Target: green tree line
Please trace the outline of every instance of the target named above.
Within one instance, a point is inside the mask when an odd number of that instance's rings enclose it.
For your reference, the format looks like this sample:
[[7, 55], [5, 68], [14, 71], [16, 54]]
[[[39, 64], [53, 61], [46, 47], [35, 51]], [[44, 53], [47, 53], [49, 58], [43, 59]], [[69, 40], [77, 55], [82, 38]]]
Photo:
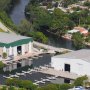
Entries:
[[[57, 35], [59, 37], [60, 37], [67, 33], [68, 30], [72, 30], [75, 26], [81, 26], [86, 28], [86, 29], [90, 28], [90, 11], [88, 9], [84, 10], [80, 9], [77, 11], [75, 9], [75, 11], [71, 13], [67, 12], [67, 13], [64, 12], [58, 8], [55, 8], [53, 12], [51, 14], [47, 9], [40, 7], [41, 6], [39, 4], [44, 1], [42, 0], [31, 0], [31, 1], [27, 6], [25, 10], [26, 16], [28, 18], [28, 22], [29, 20], [32, 24], [32, 26], [35, 30], [43, 32], [48, 32], [52, 34]], [[73, 34], [72, 41], [73, 39], [73, 44], [76, 49], [80, 49], [85, 47], [84, 42], [85, 44], [86, 39], [85, 40], [84, 36], [79, 33], [80, 34], [75, 33], [77, 34]], [[70, 4], [71, 2], [70, 0], [69, 1], [67, 0], [63, 0], [64, 3], [65, 1], [65, 3], [70, 1]], [[72, 0], [72, 4], [73, 3], [78, 1], [77, 0]], [[89, 34], [86, 38], [87, 38], [87, 41], [90, 41], [88, 40], [90, 36]]]
[[[89, 10], [81, 10], [77, 12], [78, 11], [76, 11], [72, 13], [66, 13], [57, 8], [54, 9], [53, 13], [50, 13], [48, 10], [41, 7], [40, 6], [40, 5], [35, 3], [37, 3], [37, 0], [35, 1], [31, 0], [31, 1], [27, 6], [25, 10], [26, 14], [26, 15], [28, 18], [28, 19], [32, 24], [35, 29], [38, 30], [43, 31], [41, 32], [47, 31], [51, 32], [59, 36], [61, 36], [67, 32], [67, 30], [71, 30], [74, 26], [78, 26], [78, 25], [86, 27], [89, 27], [90, 25], [90, 14]], [[67, 1], [69, 0], [65, 0]], [[38, 3], [40, 3], [39, 1]]]
[[[47, 10], [42, 8], [38, 6], [35, 6], [30, 4], [30, 6], [29, 4], [26, 8], [26, 14], [29, 19], [30, 23], [31, 21], [34, 29], [35, 28], [37, 30], [44, 32], [44, 31], [48, 31], [53, 33], [59, 36], [61, 36], [66, 33], [66, 30], [70, 29], [75, 25], [73, 21], [71, 20], [70, 19], [68, 15], [69, 14], [64, 13], [64, 12], [57, 8], [56, 8], [52, 14], [50, 14]], [[27, 14], [28, 12], [28, 16]]]
[[6, 81], [6, 85], [8, 86], [4, 87], [6, 86], [1, 87], [3, 88], [1, 89], [0, 90], [67, 90], [74, 87], [75, 86], [84, 86], [85, 85], [85, 81], [89, 79], [88, 78], [87, 76], [81, 76], [83, 77], [79, 77], [73, 82], [75, 83], [70, 84], [66, 83], [62, 84], [50, 84], [42, 86], [38, 86], [33, 84], [32, 81], [27, 80], [23, 80], [12, 78], [14, 79], [7, 79]]

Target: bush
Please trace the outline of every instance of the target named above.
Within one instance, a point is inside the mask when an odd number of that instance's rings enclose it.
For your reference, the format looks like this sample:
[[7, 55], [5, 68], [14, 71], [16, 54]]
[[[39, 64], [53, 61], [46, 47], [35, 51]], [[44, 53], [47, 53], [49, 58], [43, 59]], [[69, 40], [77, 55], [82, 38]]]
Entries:
[[3, 62], [1, 60], [0, 62], [0, 68], [1, 70], [4, 66]]
[[69, 84], [64, 83], [66, 84], [61, 84], [60, 86], [60, 90], [67, 90], [73, 87], [73, 85]]
[[10, 90], [16, 90], [15, 87], [11, 86], [7, 89]]
[[84, 80], [87, 80], [89, 78], [87, 76], [84, 76], [77, 78], [74, 83], [75, 86], [83, 86], [84, 82]]
[[4, 23], [7, 27], [11, 28], [11, 30], [15, 30], [17, 33], [17, 26], [15, 24], [14, 25], [12, 21], [8, 15], [5, 11], [0, 11], [0, 21]]
[[31, 36], [35, 39], [34, 40], [39, 42], [46, 43], [48, 42], [48, 38], [41, 32], [36, 31], [37, 32], [33, 31], [35, 32], [32, 32], [28, 35]]
[[73, 33], [72, 37], [73, 45], [75, 48], [76, 49], [78, 50], [79, 49], [85, 48], [85, 43], [84, 45], [85, 40], [83, 35], [78, 32], [77, 33]]
[[3, 58], [6, 59], [7, 57], [7, 53], [4, 52], [3, 54]]
[[9, 10], [9, 5], [10, 7], [11, 0], [0, 0], [0, 10]]
[[7, 87], [5, 86], [3, 86], [1, 90], [7, 90]]
[[17, 86], [21, 88], [30, 89], [31, 90], [35, 90], [37, 86], [32, 83], [32, 82], [28, 80], [24, 80], [14, 79], [7, 79], [6, 82], [7, 85], [12, 86]]

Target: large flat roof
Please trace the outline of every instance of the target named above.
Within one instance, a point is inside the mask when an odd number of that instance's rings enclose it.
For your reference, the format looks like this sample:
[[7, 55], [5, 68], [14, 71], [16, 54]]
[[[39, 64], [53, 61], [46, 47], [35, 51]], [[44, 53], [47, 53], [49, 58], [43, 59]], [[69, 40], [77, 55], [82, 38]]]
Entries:
[[4, 33], [0, 32], [0, 42], [3, 43], [9, 43], [23, 39], [27, 39], [31, 37], [29, 37], [23, 36], [12, 33]]
[[81, 59], [85, 61], [90, 62], [90, 49], [80, 49], [82, 50], [73, 51], [65, 54], [59, 55], [54, 56], [54, 58], [63, 58], [76, 59]]
[[23, 44], [24, 44], [30, 41], [31, 40], [33, 39], [30, 37], [23, 36], [12, 33], [6, 33], [0, 32], [0, 46], [5, 47], [3, 46], [7, 47], [11, 46], [15, 46], [22, 43]]

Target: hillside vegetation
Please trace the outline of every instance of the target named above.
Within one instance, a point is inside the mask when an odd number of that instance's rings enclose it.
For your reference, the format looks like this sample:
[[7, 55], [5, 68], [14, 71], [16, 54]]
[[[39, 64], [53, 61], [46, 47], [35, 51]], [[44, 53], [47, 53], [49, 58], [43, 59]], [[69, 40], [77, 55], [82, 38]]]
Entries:
[[4, 23], [5, 25], [13, 30], [17, 30], [17, 28], [13, 23], [11, 19], [8, 14], [8, 13], [12, 7], [13, 6], [13, 2], [16, 0], [0, 0], [0, 21]]
[[0, 10], [8, 10], [11, 2], [11, 0], [0, 0]]

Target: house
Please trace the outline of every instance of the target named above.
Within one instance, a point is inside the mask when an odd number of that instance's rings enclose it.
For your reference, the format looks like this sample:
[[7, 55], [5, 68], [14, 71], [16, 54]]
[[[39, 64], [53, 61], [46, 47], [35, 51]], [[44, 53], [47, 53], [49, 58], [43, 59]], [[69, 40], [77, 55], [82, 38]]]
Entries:
[[[2, 63], [5, 63], [7, 65], [4, 69], [6, 72], [6, 69], [11, 71], [12, 69], [16, 69], [18, 65], [15, 64], [20, 63], [18, 64], [22, 63], [22, 66], [25, 66], [23, 62], [18, 63], [20, 62], [18, 61], [19, 62], [15, 61], [15, 58], [20, 56], [21, 57], [24, 55], [29, 54], [33, 52], [32, 49], [33, 51], [33, 39], [30, 37], [23, 36], [12, 33], [5, 33], [1, 32], [0, 35], [0, 60], [4, 62]], [[4, 54], [6, 54], [6, 58], [5, 55]]]
[[7, 57], [11, 56], [12, 54], [15, 58], [15, 56], [22, 55], [29, 52], [32, 52], [32, 41], [33, 41], [31, 37], [22, 36], [14, 34], [8, 33], [0, 33], [0, 55], [2, 58], [3, 54], [3, 53], [7, 53]]
[[74, 27], [73, 29], [68, 31], [67, 34], [66, 34], [62, 37], [69, 40], [71, 40], [72, 36], [73, 32], [74, 33], [80, 32], [84, 37], [88, 36], [89, 33], [88, 30], [82, 27], [77, 26], [79, 27]]
[[85, 36], [88, 35], [88, 30], [83, 27], [75, 27], [73, 28], [79, 31], [79, 32]]
[[86, 28], [81, 27], [77, 26], [79, 27], [74, 27], [74, 29], [73, 30], [69, 30], [68, 33], [72, 34], [78, 32], [79, 32], [85, 36], [89, 35], [88, 34], [88, 30], [84, 29]]
[[51, 68], [52, 66], [55, 70], [59, 70], [66, 71], [80, 75], [90, 75], [90, 50], [88, 49], [81, 49], [83, 50], [73, 51], [65, 54], [54, 56], [51, 58]]

